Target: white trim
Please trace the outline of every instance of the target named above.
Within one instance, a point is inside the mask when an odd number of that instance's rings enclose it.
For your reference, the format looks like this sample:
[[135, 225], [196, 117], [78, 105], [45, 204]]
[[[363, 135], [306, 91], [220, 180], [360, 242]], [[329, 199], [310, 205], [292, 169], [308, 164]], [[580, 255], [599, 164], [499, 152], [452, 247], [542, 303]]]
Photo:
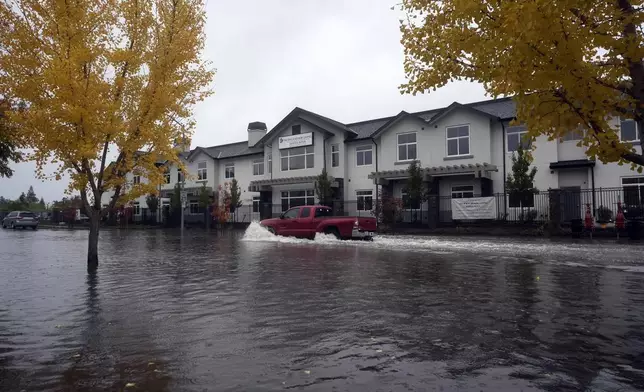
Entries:
[[[528, 131], [526, 126], [524, 125], [519, 125], [515, 126], [510, 126], [506, 128], [505, 135], [505, 146], [506, 154], [512, 154], [518, 150], [510, 151], [509, 148], [509, 144], [508, 139], [509, 135], [521, 134], [519, 135], [527, 134]], [[523, 127], [525, 131], [519, 132], [508, 133], [509, 128], [520, 128]], [[528, 148], [524, 148], [524, 151], [532, 151], [532, 142], [530, 139], [529, 143], [529, 147]], [[522, 140], [523, 136], [520, 136], [519, 143], [522, 143]]]
[[[374, 153], [374, 149], [372, 144], [363, 144], [361, 145], [356, 145], [355, 148], [355, 166], [358, 167], [362, 167], [371, 166], [373, 165], [374, 157], [373, 158]], [[363, 165], [358, 164], [358, 153], [363, 153], [363, 161], [367, 161], [366, 160], [365, 158], [364, 160], [365, 152], [369, 151], [370, 153], [371, 159], [371, 163], [367, 164], [361, 164]], [[358, 150], [358, 148], [365, 148], [368, 147], [369, 149]]]
[[[224, 168], [224, 178], [227, 179], [234, 179], [235, 177], [235, 166], [234, 162], [232, 163], [225, 163]], [[228, 176], [228, 168], [232, 168], [232, 176]]]
[[[418, 150], [418, 131], [408, 131], [404, 132], [396, 133], [396, 162], [409, 162], [413, 161], [418, 160], [419, 151]], [[400, 151], [399, 147], [401, 146], [398, 139], [400, 135], [406, 135], [410, 134], [415, 134], [415, 143], [405, 143], [402, 145], [408, 146], [412, 144], [416, 146], [416, 155], [414, 158], [400, 159]], [[407, 147], [406, 152], [409, 157], [409, 151]]]
[[[265, 173], [265, 166], [264, 168], [265, 163], [263, 158], [261, 159], [256, 159], [251, 161], [251, 170], [252, 176], [263, 176]], [[255, 167], [261, 165], [261, 173], [255, 174]], [[258, 172], [260, 171], [258, 168]]]
[[466, 193], [471, 191], [466, 190], [454, 191], [455, 186], [456, 187], [470, 187], [472, 188], [471, 192], [473, 198], [475, 194], [475, 188], [474, 184], [452, 184], [450, 187], [450, 198], [454, 198], [454, 193], [462, 193], [460, 194]]
[[[331, 153], [331, 167], [340, 167], [340, 144], [338, 143], [334, 143], [330, 145]], [[337, 165], [333, 165], [333, 155], [336, 154], [337, 154]], [[337, 147], [337, 151], [334, 152], [332, 148]]]
[[[201, 161], [197, 163], [197, 181], [207, 181], [207, 176], [208, 178], [207, 171], [207, 161]], [[202, 164], [205, 166], [202, 168], [198, 167]], [[202, 174], [203, 172], [203, 176], [202, 178]]]
[[[451, 157], [449, 158], [458, 157], [469, 156], [473, 155], [471, 147], [472, 147], [471, 142], [471, 127], [469, 123], [464, 123], [466, 124], [450, 125], [445, 127], [445, 153], [446, 153], [445, 157]], [[466, 126], [468, 132], [467, 136], [448, 137], [448, 133], [449, 129], [456, 128], [461, 128]], [[467, 137], [468, 143], [468, 152], [460, 155], [459, 140]], [[459, 154], [450, 155], [448, 145], [449, 140], [457, 140], [457, 151]]]
[[[642, 131], [642, 130], [639, 129], [639, 125], [638, 122], [633, 119], [628, 119], [622, 120], [622, 118], [618, 116], [619, 122], [619, 130], [618, 134], [619, 138], [620, 141], [630, 143], [639, 143]], [[636, 138], [632, 140], [623, 140], [622, 137], [622, 130], [621, 123], [625, 121], [626, 122], [630, 121], [634, 123], [635, 127], [635, 134]]]
[[[304, 154], [299, 154], [291, 156], [289, 152], [293, 149], [284, 149], [280, 150], [279, 159], [280, 172], [289, 172], [309, 169], [313, 169], [315, 166], [315, 149], [313, 145], [308, 146], [298, 147], [294, 148], [304, 148]], [[290, 157], [296, 157], [299, 156], [304, 156], [304, 167], [300, 169], [290, 169]], [[307, 156], [312, 154], [313, 158], [313, 164], [311, 167], [307, 167]], [[287, 157], [288, 163], [288, 169], [284, 170], [282, 167], [282, 159]], [[283, 151], [289, 154], [285, 157], [282, 156]], [[311, 152], [307, 154], [306, 149], [310, 148]]]

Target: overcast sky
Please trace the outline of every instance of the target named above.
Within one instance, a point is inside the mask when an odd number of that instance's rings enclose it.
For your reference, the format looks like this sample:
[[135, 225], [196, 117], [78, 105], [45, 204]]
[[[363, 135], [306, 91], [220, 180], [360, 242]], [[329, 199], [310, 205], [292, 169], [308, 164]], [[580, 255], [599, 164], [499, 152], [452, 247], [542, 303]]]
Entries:
[[[234, 1], [208, 0], [207, 40], [205, 56], [218, 70], [214, 83], [215, 95], [199, 105], [196, 111], [197, 128], [191, 146], [208, 146], [246, 140], [248, 122], [265, 121], [269, 129], [297, 106], [346, 123], [393, 115], [402, 110], [417, 111], [446, 106], [455, 101], [464, 103], [487, 99], [480, 85], [464, 82], [451, 84], [431, 94], [414, 96], [400, 95], [397, 87], [405, 81], [403, 69], [403, 51], [400, 42], [399, 21], [400, 11], [391, 9], [397, 0], [240, 0]], [[34, 178], [34, 165], [30, 163], [14, 165], [16, 171], [12, 179], [0, 178], [0, 195], [15, 199], [32, 184], [36, 193], [48, 202], [63, 197], [67, 182], [42, 182]]]

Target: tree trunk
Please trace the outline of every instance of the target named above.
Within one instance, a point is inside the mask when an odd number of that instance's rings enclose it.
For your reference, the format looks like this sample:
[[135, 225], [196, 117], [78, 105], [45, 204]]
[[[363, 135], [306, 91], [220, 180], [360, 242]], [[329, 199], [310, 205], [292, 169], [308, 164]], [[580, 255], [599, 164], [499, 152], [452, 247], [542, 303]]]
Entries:
[[90, 220], [90, 228], [88, 246], [88, 254], [87, 263], [88, 271], [96, 270], [98, 266], [98, 241], [99, 231], [100, 215], [94, 212], [89, 216]]

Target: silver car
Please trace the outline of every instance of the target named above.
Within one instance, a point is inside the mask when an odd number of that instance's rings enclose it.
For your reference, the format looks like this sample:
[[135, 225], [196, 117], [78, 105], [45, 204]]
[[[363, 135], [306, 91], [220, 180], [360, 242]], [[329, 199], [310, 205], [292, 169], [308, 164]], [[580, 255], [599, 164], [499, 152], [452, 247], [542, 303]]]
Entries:
[[38, 217], [34, 213], [26, 211], [13, 211], [4, 218], [2, 222], [2, 228], [10, 228], [15, 229], [20, 228], [24, 229], [29, 227], [33, 230], [36, 230], [38, 226], [39, 221]]

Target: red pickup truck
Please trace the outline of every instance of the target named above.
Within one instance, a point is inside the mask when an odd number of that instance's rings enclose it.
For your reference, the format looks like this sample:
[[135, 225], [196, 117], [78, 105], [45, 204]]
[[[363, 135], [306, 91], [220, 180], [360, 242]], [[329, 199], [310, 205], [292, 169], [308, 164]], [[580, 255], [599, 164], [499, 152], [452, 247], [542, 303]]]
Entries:
[[375, 218], [356, 217], [332, 216], [332, 212], [331, 208], [324, 206], [301, 206], [294, 207], [286, 211], [278, 218], [262, 220], [259, 224], [274, 234], [284, 236], [289, 236], [305, 238], [314, 238], [317, 233], [331, 234], [340, 239], [364, 239], [368, 240], [372, 239], [377, 227]]

